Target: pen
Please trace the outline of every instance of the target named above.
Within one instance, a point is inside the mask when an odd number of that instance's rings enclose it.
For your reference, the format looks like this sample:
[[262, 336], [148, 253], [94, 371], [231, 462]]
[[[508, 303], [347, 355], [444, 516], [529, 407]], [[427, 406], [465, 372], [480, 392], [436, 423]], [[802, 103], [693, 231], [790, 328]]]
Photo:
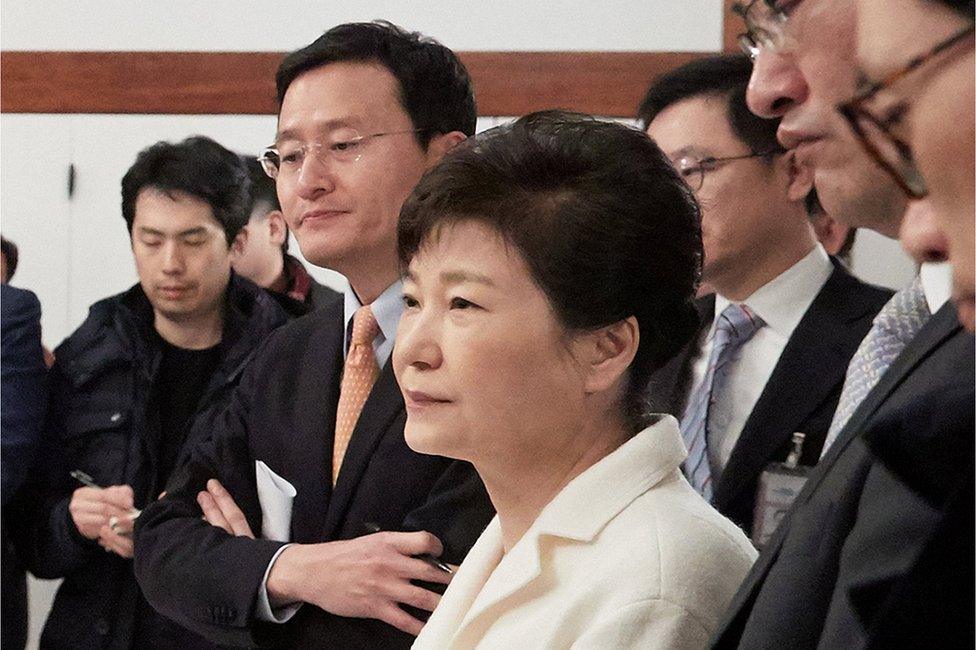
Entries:
[[[83, 471], [78, 469], [76, 469], [69, 472], [70, 476], [87, 487], [98, 489], [105, 489], [96, 483], [92, 477]], [[133, 520], [140, 516], [141, 510], [133, 508], [128, 517]]]
[[[453, 575], [454, 571], [450, 566], [439, 559], [429, 554], [422, 554], [415, 557], [427, 563], [431, 566], [449, 574]], [[377, 524], [373, 522], [364, 522], [365, 529], [370, 533], [377, 533], [382, 531], [381, 527]]]

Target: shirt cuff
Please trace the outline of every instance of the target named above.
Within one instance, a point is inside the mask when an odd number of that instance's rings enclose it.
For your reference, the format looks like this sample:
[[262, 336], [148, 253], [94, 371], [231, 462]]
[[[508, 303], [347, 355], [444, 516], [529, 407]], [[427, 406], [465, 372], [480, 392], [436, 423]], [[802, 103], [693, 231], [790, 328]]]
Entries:
[[301, 607], [302, 603], [296, 603], [277, 608], [272, 609], [267, 589], [267, 583], [270, 572], [275, 563], [282, 552], [294, 544], [286, 544], [280, 547], [271, 559], [266, 570], [259, 590], [257, 606], [255, 614], [257, 619], [263, 621], [280, 624], [285, 623], [292, 618], [297, 611]]

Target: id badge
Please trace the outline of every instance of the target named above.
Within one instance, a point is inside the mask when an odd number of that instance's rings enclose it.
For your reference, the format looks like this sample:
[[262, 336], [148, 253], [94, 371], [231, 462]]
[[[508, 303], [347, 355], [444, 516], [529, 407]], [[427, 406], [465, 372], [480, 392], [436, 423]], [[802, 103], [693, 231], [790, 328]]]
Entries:
[[754, 507], [754, 513], [752, 542], [760, 550], [770, 539], [806, 482], [811, 468], [799, 465], [806, 433], [794, 432], [791, 439], [792, 448], [784, 463], [770, 463], [760, 476]]
[[754, 513], [752, 540], [755, 546], [760, 549], [767, 543], [807, 481], [810, 469], [806, 467], [790, 467], [783, 463], [771, 463], [761, 475], [757, 492]]

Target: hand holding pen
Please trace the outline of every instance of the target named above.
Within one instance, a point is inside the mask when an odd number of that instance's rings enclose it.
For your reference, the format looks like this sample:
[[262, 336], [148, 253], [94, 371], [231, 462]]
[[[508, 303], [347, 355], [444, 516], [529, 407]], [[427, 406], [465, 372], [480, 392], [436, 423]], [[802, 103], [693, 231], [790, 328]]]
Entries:
[[89, 539], [96, 540], [101, 537], [101, 528], [107, 525], [114, 534], [121, 535], [131, 535], [131, 522], [142, 513], [133, 507], [133, 493], [130, 486], [122, 485], [103, 487], [94, 482], [91, 476], [80, 470], [73, 470], [70, 475], [86, 487], [76, 489], [69, 504], [69, 510], [76, 527], [83, 536]]
[[[415, 557], [425, 562], [431, 566], [440, 570], [448, 574], [453, 574], [454, 570], [450, 566], [439, 559], [429, 554], [422, 554]], [[371, 522], [364, 522], [364, 528], [370, 533], [376, 533], [381, 532], [381, 528], [378, 524]]]

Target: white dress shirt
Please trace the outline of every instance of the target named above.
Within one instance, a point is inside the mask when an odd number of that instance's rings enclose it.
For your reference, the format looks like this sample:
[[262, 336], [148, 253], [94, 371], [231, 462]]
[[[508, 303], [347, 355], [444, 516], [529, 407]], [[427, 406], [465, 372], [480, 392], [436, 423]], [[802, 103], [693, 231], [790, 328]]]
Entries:
[[[721, 394], [712, 396], [713, 403], [709, 411], [709, 432], [720, 432], [718, 449], [710, 449], [710, 458], [724, 468], [749, 416], [762, 393], [783, 351], [797, 326], [833, 271], [833, 264], [821, 245], [817, 244], [805, 257], [738, 304], [745, 305], [766, 323], [741, 347], [738, 356], [730, 362], [731, 366]], [[717, 319], [731, 301], [717, 293], [714, 319], [711, 327], [704, 333], [699, 355], [692, 366], [692, 393], [696, 390], [704, 377], [712, 347]]]
[[[398, 279], [370, 304], [372, 311], [380, 330], [373, 342], [373, 346], [379, 368], [383, 368], [390, 358], [395, 340], [398, 324], [404, 308], [403, 302], [402, 281]], [[277, 623], [287, 622], [299, 609], [300, 603], [273, 609], [267, 592], [267, 581], [271, 570], [281, 553], [292, 544], [287, 544], [279, 549], [272, 558], [266, 570], [260, 587], [255, 615], [259, 620]], [[351, 287], [347, 287], [344, 293], [344, 338], [343, 355], [347, 354], [352, 320], [357, 309], [362, 306], [360, 300]]]
[[943, 262], [939, 263], [923, 263], [919, 270], [922, 287], [930, 313], [935, 314], [950, 299], [952, 288], [952, 271], [950, 262]]

